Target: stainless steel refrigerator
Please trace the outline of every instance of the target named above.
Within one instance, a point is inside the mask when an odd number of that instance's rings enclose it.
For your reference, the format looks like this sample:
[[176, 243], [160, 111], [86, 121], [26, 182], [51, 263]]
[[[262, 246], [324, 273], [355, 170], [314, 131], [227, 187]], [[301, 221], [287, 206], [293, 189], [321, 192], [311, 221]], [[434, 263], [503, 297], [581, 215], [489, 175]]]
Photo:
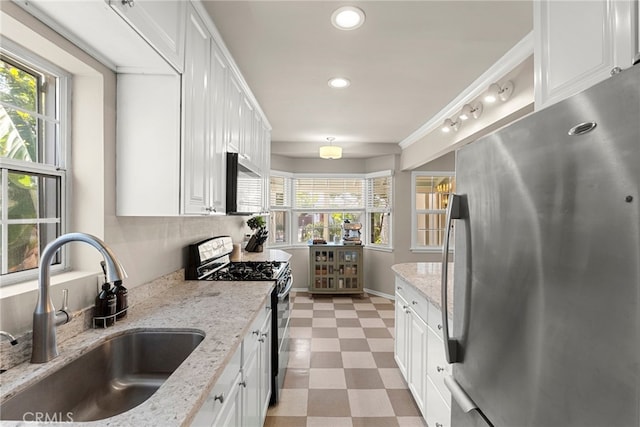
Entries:
[[448, 213], [454, 227], [454, 303], [453, 324], [446, 325], [444, 339], [454, 368], [446, 383], [452, 392], [452, 427], [468, 426], [639, 427], [640, 418], [640, 66], [632, 67], [577, 95], [524, 118], [459, 150], [456, 155], [456, 195], [451, 198]]

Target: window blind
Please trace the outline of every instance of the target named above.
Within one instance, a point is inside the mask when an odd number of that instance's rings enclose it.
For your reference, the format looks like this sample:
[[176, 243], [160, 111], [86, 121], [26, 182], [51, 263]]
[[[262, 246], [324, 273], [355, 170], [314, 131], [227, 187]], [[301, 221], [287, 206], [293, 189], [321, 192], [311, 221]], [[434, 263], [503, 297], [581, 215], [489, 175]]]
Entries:
[[325, 178], [305, 177], [305, 178], [294, 178], [295, 204], [295, 208], [300, 209], [313, 209], [317, 210], [330, 209], [336, 209], [340, 210], [351, 209], [364, 209], [364, 180], [361, 178]]
[[390, 212], [392, 205], [392, 176], [380, 176], [382, 177], [367, 178], [367, 209], [382, 212]]
[[291, 207], [290, 187], [291, 189], [291, 180], [289, 177], [272, 175], [270, 178], [270, 207], [280, 208]]

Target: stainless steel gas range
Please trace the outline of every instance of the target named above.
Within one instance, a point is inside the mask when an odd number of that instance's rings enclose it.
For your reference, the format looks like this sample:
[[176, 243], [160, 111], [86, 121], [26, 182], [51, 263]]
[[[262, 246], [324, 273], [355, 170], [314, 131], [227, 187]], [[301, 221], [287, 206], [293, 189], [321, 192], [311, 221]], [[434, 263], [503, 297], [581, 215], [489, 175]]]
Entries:
[[270, 405], [276, 404], [282, 387], [289, 356], [289, 340], [290, 292], [293, 286], [293, 277], [289, 263], [285, 261], [251, 261], [239, 262], [231, 261], [230, 255], [233, 250], [233, 244], [230, 236], [221, 236], [208, 239], [189, 245], [188, 250], [188, 262], [185, 271], [185, 280], [249, 281], [275, 281], [275, 286], [271, 296], [271, 306], [273, 310], [272, 321], [272, 337], [271, 396]]

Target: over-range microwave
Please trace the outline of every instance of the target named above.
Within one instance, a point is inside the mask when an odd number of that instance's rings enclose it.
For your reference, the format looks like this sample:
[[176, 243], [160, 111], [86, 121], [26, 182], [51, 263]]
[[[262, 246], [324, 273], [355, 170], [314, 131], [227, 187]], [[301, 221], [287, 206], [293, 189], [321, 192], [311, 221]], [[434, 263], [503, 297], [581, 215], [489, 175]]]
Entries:
[[226, 158], [226, 213], [229, 215], [249, 215], [261, 212], [263, 209], [262, 201], [263, 193], [263, 180], [260, 175], [250, 167], [238, 153], [228, 152]]

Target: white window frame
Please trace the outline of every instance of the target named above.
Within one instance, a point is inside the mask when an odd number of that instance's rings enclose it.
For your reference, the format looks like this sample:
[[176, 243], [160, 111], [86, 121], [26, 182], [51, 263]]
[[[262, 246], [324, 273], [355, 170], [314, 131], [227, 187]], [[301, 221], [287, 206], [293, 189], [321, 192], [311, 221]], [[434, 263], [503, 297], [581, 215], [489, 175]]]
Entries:
[[[283, 247], [290, 246], [292, 233], [292, 214], [291, 209], [293, 193], [293, 184], [292, 180], [293, 174], [287, 172], [271, 170], [269, 180], [272, 176], [281, 177], [288, 181], [285, 185], [285, 189], [288, 190], [288, 203], [281, 205], [271, 205], [271, 186], [269, 186], [269, 196], [270, 214], [273, 212], [284, 212], [286, 225], [285, 234], [285, 242], [272, 242], [270, 237], [269, 244], [272, 247]], [[271, 236], [276, 230], [269, 230]], [[272, 223], [269, 221], [268, 230]]]
[[[393, 171], [391, 170], [377, 172], [371, 173], [365, 175], [365, 193], [366, 199], [365, 203], [366, 211], [366, 222], [365, 226], [366, 232], [366, 245], [372, 249], [384, 251], [393, 251], [393, 222], [394, 186]], [[391, 187], [390, 202], [387, 208], [374, 207], [369, 205], [370, 197], [370, 183], [376, 178], [382, 178], [384, 177], [389, 177], [391, 181]], [[371, 213], [385, 213], [389, 224], [389, 229], [388, 244], [377, 244], [370, 241], [371, 237], [372, 224], [371, 223]]]
[[[308, 246], [308, 242], [294, 242], [293, 236], [297, 234], [297, 223], [296, 220], [301, 213], [332, 213], [337, 212], [358, 214], [362, 218], [366, 212], [365, 208], [366, 202], [366, 188], [364, 180], [364, 174], [349, 174], [339, 173], [335, 174], [329, 173], [325, 174], [315, 173], [298, 173], [293, 175], [293, 184], [291, 188], [292, 193], [291, 228], [291, 239], [290, 243], [292, 247], [304, 247]], [[331, 179], [362, 179], [363, 193], [362, 208], [337, 209], [326, 209], [300, 208], [296, 206], [295, 193], [296, 195], [296, 180], [306, 178]], [[296, 222], [296, 226], [294, 226], [294, 222]]]
[[[3, 201], [8, 200], [7, 170], [28, 174], [38, 174], [55, 177], [60, 177], [60, 235], [65, 234], [68, 227], [69, 215], [70, 173], [68, 168], [70, 156], [70, 143], [71, 75], [55, 65], [7, 38], [3, 38], [0, 49], [2, 53], [31, 68], [56, 77], [55, 99], [56, 105], [56, 119], [58, 130], [53, 144], [56, 148], [56, 161], [55, 165], [32, 162], [28, 162], [0, 157], [0, 166], [2, 170], [0, 186]], [[0, 287], [36, 279], [38, 274], [38, 268], [25, 271], [5, 274], [1, 276]], [[61, 248], [60, 264], [52, 265], [51, 272], [56, 273], [69, 269], [70, 265], [68, 250]], [[8, 225], [21, 222], [18, 220], [8, 220], [6, 209], [2, 209], [2, 235], [6, 236]], [[1, 242], [2, 248], [2, 253], [8, 253], [7, 241], [3, 238]], [[37, 220], [29, 220], [29, 223], [52, 223], [51, 220]], [[1, 271], [6, 271], [6, 257], [3, 257], [3, 263]]]
[[[413, 171], [411, 174], [411, 209], [412, 215], [411, 238], [411, 251], [418, 253], [433, 253], [442, 252], [443, 246], [431, 246], [419, 245], [417, 241], [417, 230], [418, 232], [417, 219], [419, 214], [446, 214], [446, 210], [440, 209], [427, 209], [418, 211], [416, 207], [416, 178], [421, 176], [432, 177], [455, 177], [455, 172], [451, 171]], [[449, 253], [453, 251], [453, 244], [451, 244]]]

